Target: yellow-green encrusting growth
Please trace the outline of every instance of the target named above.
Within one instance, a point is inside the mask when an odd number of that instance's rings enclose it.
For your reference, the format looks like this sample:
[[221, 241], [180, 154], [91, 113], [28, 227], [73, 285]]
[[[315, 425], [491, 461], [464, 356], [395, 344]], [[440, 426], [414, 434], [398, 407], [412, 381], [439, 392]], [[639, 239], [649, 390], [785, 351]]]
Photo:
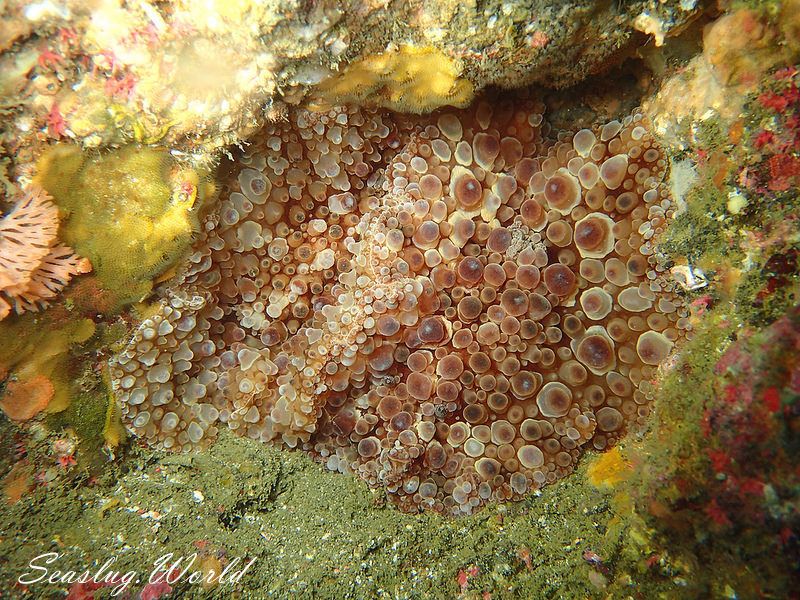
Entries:
[[460, 76], [459, 68], [454, 60], [436, 48], [405, 45], [402, 47], [373, 55], [351, 64], [340, 73], [324, 81], [318, 86], [316, 94], [311, 103], [313, 107], [323, 109], [338, 104], [355, 104], [365, 106], [378, 106], [401, 112], [423, 114], [444, 106], [466, 107], [474, 98], [474, 86], [469, 80]]
[[88, 155], [75, 146], [57, 145], [40, 159], [37, 181], [53, 196], [63, 214], [61, 237], [82, 255], [90, 258], [95, 272], [103, 287], [113, 293], [117, 307], [139, 300], [149, 293], [155, 280], [164, 274], [188, 249], [198, 225], [197, 214], [204, 203], [214, 192], [214, 185], [208, 173], [181, 167], [174, 162], [166, 150], [130, 145], [106, 154]]
[[[84, 318], [65, 318], [66, 313], [62, 311], [49, 311], [43, 315], [32, 313], [0, 324], [0, 340], [4, 340], [0, 352], [0, 377], [4, 373], [10, 376], [9, 381], [26, 382], [36, 377], [45, 378], [51, 383], [51, 392], [48, 398], [42, 400], [50, 413], [62, 411], [69, 405], [71, 397], [70, 387], [72, 375], [69, 369], [69, 352], [73, 346], [85, 342], [94, 335], [96, 329], [94, 321]], [[8, 402], [8, 387], [0, 397], [0, 401]], [[34, 398], [19, 398], [20, 402], [31, 403]]]

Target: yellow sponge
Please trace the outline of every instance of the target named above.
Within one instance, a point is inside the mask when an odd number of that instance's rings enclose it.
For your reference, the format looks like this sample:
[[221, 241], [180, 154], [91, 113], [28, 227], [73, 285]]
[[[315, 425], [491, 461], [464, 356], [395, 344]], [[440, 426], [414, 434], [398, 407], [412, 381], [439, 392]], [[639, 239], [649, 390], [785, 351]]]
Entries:
[[89, 257], [102, 286], [114, 294], [118, 306], [139, 300], [150, 291], [153, 281], [178, 260], [188, 249], [198, 225], [197, 214], [205, 199], [214, 194], [214, 184], [209, 175], [175, 165], [167, 150], [132, 145], [108, 153], [91, 156], [74, 146], [58, 145], [47, 152], [39, 161], [37, 182], [50, 192], [63, 214], [61, 237], [83, 255]]
[[313, 109], [325, 109], [333, 105], [350, 103], [365, 106], [378, 106], [406, 113], [426, 113], [447, 105], [462, 108], [470, 104], [475, 90], [469, 80], [460, 77], [455, 62], [438, 49], [405, 45], [397, 49], [370, 56], [351, 64], [342, 72], [320, 83], [311, 104]]

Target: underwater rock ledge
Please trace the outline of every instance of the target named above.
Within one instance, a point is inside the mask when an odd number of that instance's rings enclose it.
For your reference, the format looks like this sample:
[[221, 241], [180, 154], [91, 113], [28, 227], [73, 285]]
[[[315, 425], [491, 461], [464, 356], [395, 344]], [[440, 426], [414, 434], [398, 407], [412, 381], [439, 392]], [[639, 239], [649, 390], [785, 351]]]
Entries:
[[620, 61], [646, 33], [656, 33], [660, 41], [701, 14], [704, 3], [680, 1], [607, 3], [538, 1], [468, 4], [439, 0], [432, 2], [263, 2], [217, 0], [200, 4], [183, 0], [163, 4], [110, 2], [91, 3], [75, 0], [36, 3], [14, 0], [0, 8], [0, 68], [5, 74], [0, 90], [0, 101], [10, 112], [0, 126], [0, 143], [19, 169], [36, 159], [44, 144], [67, 139], [89, 148], [116, 147], [130, 141], [163, 145], [191, 163], [206, 166], [230, 145], [244, 141], [271, 119], [280, 118], [287, 104], [296, 104], [310, 96], [329, 105], [357, 102], [418, 113], [453, 104], [465, 107], [476, 93], [490, 86], [513, 88], [536, 83], [550, 87], [567, 87]]

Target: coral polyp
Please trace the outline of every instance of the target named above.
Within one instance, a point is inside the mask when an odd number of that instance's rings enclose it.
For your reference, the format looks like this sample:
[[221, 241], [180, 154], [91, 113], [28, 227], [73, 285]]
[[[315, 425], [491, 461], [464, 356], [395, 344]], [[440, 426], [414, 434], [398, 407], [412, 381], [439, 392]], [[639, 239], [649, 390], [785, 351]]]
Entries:
[[339, 108], [323, 113], [294, 110], [287, 122], [267, 126], [235, 161], [218, 210], [206, 218], [188, 264], [165, 292], [159, 311], [143, 322], [126, 348], [112, 361], [113, 386], [130, 429], [159, 447], [183, 451], [209, 444], [223, 425], [248, 438], [304, 449], [335, 471], [353, 472], [373, 486], [383, 487], [402, 510], [430, 509], [451, 514], [469, 513], [488, 501], [514, 499], [572, 472], [585, 447], [603, 450], [647, 422], [656, 369], [689, 327], [687, 311], [655, 254], [654, 242], [674, 210], [663, 182], [667, 162], [641, 113], [549, 142], [539, 102], [521, 96], [516, 100], [438, 112], [422, 119], [363, 109]]

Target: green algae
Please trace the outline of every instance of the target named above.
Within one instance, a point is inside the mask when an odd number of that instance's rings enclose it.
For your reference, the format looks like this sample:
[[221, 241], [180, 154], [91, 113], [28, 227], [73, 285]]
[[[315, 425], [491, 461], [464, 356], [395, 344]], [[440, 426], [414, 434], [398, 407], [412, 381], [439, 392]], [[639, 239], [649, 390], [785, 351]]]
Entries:
[[[652, 433], [642, 447], [646, 455], [646, 467], [637, 472], [642, 483], [650, 487], [658, 487], [651, 479], [655, 473], [663, 473], [663, 469], [674, 469], [688, 460], [704, 460], [698, 451], [697, 443], [703, 411], [707, 400], [715, 396], [713, 368], [741, 325], [721, 311], [705, 319], [692, 340], [683, 347], [678, 364], [662, 381], [654, 408], [655, 415], [651, 427]], [[671, 500], [677, 499], [679, 492], [671, 488], [666, 491]]]
[[[622, 568], [649, 573], [655, 591], [661, 582], [681, 580], [684, 590], [682, 596], [666, 593], [666, 597], [763, 597], [783, 597], [791, 580], [791, 549], [784, 558], [777, 549], [778, 537], [752, 507], [740, 506], [744, 514], [731, 519], [750, 524], [741, 528], [714, 514], [710, 507], [717, 507], [712, 485], [718, 491], [724, 489], [726, 477], [711, 461], [712, 450], [727, 451], [715, 447], [714, 440], [724, 433], [724, 425], [714, 424], [714, 411], [722, 410], [734, 415], [750, 404], [733, 397], [720, 398], [721, 384], [729, 374], [736, 378], [743, 375], [734, 364], [719, 368], [733, 343], [739, 344], [738, 356], [743, 365], [761, 364], [757, 371], [763, 380], [770, 381], [783, 369], [782, 377], [786, 379], [785, 365], [779, 359], [766, 357], [772, 346], [760, 347], [768, 338], [738, 321], [731, 307], [711, 313], [698, 327], [695, 338], [685, 345], [677, 363], [661, 382], [650, 433], [641, 442], [625, 444], [626, 456], [636, 465], [611, 504], [619, 511], [631, 510], [625, 522], [646, 542], [638, 558], [621, 550]], [[755, 443], [744, 430], [727, 436], [742, 435], [739, 451], [759, 462], [765, 439]], [[785, 454], [792, 457], [797, 442], [790, 432], [784, 431]], [[766, 487], [761, 503], [768, 507], [770, 503]], [[619, 576], [610, 589], [618, 592]]]
[[[763, 167], [764, 156], [753, 144], [753, 140], [764, 123], [770, 120], [770, 116], [752, 96], [740, 123], [747, 139], [741, 144], [731, 144], [732, 131], [736, 126], [717, 117], [708, 119], [698, 127], [696, 157], [698, 178], [685, 194], [686, 208], [678, 214], [659, 243], [659, 250], [676, 262], [686, 261], [691, 265], [702, 268], [712, 281], [712, 286], [702, 291], [718, 302], [730, 303], [737, 319], [750, 325], [765, 326], [783, 315], [800, 298], [800, 280], [797, 273], [796, 256], [800, 248], [800, 236], [794, 223], [800, 210], [800, 196], [793, 190], [777, 193], [767, 193], [742, 186], [739, 181], [750, 166]], [[741, 199], [741, 206], [733, 207], [731, 203], [732, 196]], [[781, 279], [780, 285], [775, 285], [776, 279]]]
[[[495, 598], [530, 597], [587, 597], [599, 592], [589, 581], [590, 568], [580, 556], [585, 549], [602, 552], [606, 523], [612, 515], [607, 494], [586, 484], [583, 472], [520, 503], [509, 506], [493, 506], [473, 516], [455, 520], [431, 514], [407, 515], [385, 505], [381, 495], [350, 476], [326, 472], [303, 454], [284, 452], [225, 433], [206, 453], [194, 455], [166, 455], [133, 448], [124, 460], [107, 464], [93, 487], [85, 487], [85, 477], [62, 478], [47, 489], [40, 488], [11, 507], [0, 507], [0, 532], [7, 569], [18, 574], [32, 557], [55, 546], [65, 553], [63, 563], [82, 566], [113, 554], [120, 556], [119, 568], [149, 572], [153, 561], [168, 551], [184, 555], [196, 551], [257, 558], [252, 571], [242, 581], [242, 596], [289, 598], [455, 598], [462, 590], [457, 580], [459, 572], [478, 567], [464, 586], [462, 598], [478, 598], [488, 591]], [[178, 587], [183, 598], [230, 598], [228, 589], [207, 590], [184, 584]]]
[[80, 457], [95, 461], [98, 456], [98, 452], [105, 442], [103, 433], [105, 428], [108, 399], [103, 389], [76, 393], [68, 407], [63, 411], [55, 414], [48, 420], [48, 424], [53, 430], [57, 430], [69, 427], [73, 429], [80, 442]]
[[730, 245], [726, 241], [727, 228], [725, 223], [727, 198], [710, 181], [706, 181], [693, 187], [686, 195], [687, 210], [678, 215], [667, 231], [660, 247], [665, 254], [677, 257], [686, 257], [690, 263], [704, 266], [718, 264], [723, 260], [729, 258]]
[[[625, 524], [640, 544], [623, 543], [618, 550], [618, 571], [637, 572], [649, 580], [650, 593], [670, 597], [752, 597], [760, 593], [782, 593], [777, 563], [765, 530], [758, 530], [754, 539], [721, 535], [713, 513], [702, 510], [714, 473], [708, 451], [713, 426], [706, 412], [718, 402], [721, 375], [716, 369], [719, 359], [744, 331], [760, 330], [789, 311], [798, 301], [797, 227], [798, 199], [796, 191], [765, 193], [747, 185], [744, 166], [762, 167], [764, 158], [751, 143], [765, 119], [756, 101], [751, 97], [739, 126], [714, 118], [698, 129], [698, 147], [686, 155], [696, 161], [698, 177], [685, 196], [687, 208], [674, 219], [659, 247], [671, 260], [701, 267], [709, 278], [709, 286], [689, 293], [698, 300], [693, 309], [694, 337], [683, 345], [675, 363], [659, 381], [649, 434], [641, 441], [626, 441], [624, 454], [636, 466], [611, 505], [626, 514]], [[623, 577], [618, 575], [609, 588], [613, 596], [624, 593]], [[731, 206], [731, 195], [746, 197], [745, 206]], [[684, 588], [680, 594], [674, 590], [676, 582]], [[743, 143], [731, 143], [740, 135]]]

